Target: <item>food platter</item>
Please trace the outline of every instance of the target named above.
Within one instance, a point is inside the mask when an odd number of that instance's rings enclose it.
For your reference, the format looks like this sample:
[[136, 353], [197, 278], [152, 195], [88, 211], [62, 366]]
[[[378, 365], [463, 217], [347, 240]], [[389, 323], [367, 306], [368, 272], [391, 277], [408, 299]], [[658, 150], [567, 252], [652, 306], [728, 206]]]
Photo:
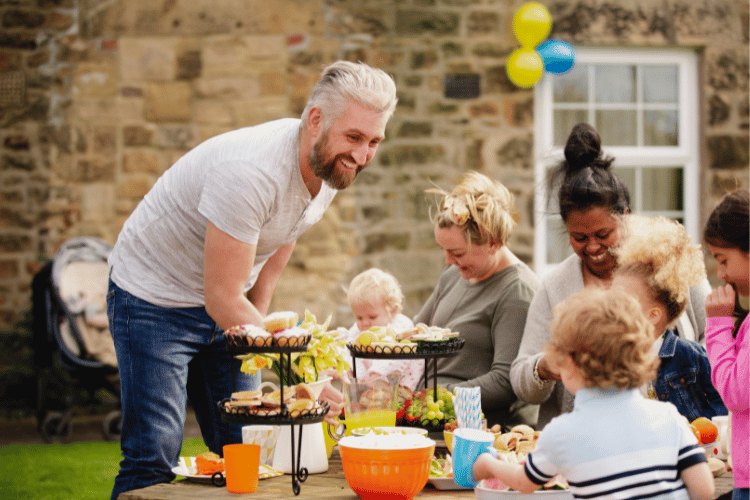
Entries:
[[453, 477], [429, 477], [427, 482], [439, 490], [464, 490], [471, 489], [473, 488], [464, 487], [456, 484]]
[[401, 345], [397, 343], [388, 344], [376, 343], [376, 345], [369, 345], [365, 346], [352, 343], [346, 344], [353, 357], [380, 359], [422, 359], [430, 357], [444, 357], [457, 355], [460, 350], [465, 345], [465, 339], [458, 337], [445, 340], [415, 340], [408, 344]]
[[[171, 471], [178, 476], [181, 476], [192, 482], [207, 484], [214, 484], [218, 486], [223, 486], [223, 484], [218, 484], [212, 480], [212, 475], [197, 474], [197, 469], [195, 465], [195, 461], [196, 457], [180, 457], [177, 466], [172, 468]], [[267, 465], [259, 465], [259, 480], [282, 475], [284, 473]], [[221, 475], [221, 483], [225, 479]]]
[[495, 489], [488, 487], [485, 481], [480, 481], [474, 490], [476, 499], [479, 500], [519, 500], [523, 499], [548, 500], [573, 500], [572, 492], [568, 489], [560, 490], [549, 490], [537, 491], [529, 494], [525, 494], [517, 491]]

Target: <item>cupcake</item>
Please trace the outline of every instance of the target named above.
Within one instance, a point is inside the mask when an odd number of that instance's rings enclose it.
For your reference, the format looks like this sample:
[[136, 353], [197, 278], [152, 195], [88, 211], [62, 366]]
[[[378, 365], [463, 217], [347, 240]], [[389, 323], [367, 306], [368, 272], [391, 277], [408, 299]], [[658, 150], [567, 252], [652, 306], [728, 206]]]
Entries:
[[284, 329], [273, 334], [273, 342], [279, 346], [295, 346], [302, 345], [309, 336], [308, 330], [296, 326], [294, 327]]
[[234, 326], [225, 331], [225, 335], [230, 345], [241, 346], [260, 346], [271, 345], [267, 340], [271, 338], [271, 334], [262, 328], [252, 324]]
[[299, 318], [297, 313], [292, 311], [280, 311], [269, 314], [263, 321], [265, 329], [269, 332], [273, 333], [296, 326]]

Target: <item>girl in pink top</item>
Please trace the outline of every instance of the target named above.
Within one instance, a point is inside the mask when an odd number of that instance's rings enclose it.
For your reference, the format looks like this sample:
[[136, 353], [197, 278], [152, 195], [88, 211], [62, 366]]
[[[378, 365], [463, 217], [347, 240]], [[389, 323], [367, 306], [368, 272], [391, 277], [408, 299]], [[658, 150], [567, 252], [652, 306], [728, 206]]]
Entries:
[[750, 411], [750, 341], [748, 312], [740, 306], [737, 294], [746, 297], [750, 294], [749, 261], [749, 248], [748, 190], [737, 190], [725, 196], [709, 217], [704, 232], [704, 239], [718, 265], [718, 277], [726, 282], [725, 286], [716, 289], [706, 298], [707, 326], [705, 333], [707, 350], [712, 369], [712, 381], [732, 415], [731, 448], [734, 479], [733, 500], [748, 500], [750, 488], [749, 468], [750, 460], [750, 427], [749, 423]]

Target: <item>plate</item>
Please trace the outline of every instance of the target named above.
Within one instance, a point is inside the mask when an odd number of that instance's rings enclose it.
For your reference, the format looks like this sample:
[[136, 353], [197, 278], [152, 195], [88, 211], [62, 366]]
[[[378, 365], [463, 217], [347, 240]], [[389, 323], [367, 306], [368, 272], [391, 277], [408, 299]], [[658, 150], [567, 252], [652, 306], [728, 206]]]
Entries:
[[525, 494], [517, 491], [505, 490], [498, 490], [485, 487], [484, 481], [481, 481], [474, 490], [476, 499], [479, 500], [517, 500], [526, 499], [547, 500], [573, 500], [573, 495], [569, 489], [563, 490], [556, 490], [536, 491], [529, 494]]
[[473, 489], [471, 488], [464, 487], [456, 484], [453, 477], [429, 477], [427, 482], [433, 485], [436, 489], [441, 490], [462, 490]]
[[[171, 468], [172, 472], [177, 475], [182, 476], [191, 481], [201, 483], [212, 484], [212, 475], [204, 475], [196, 474], [197, 470], [195, 466], [195, 457], [180, 457], [179, 459], [178, 466]], [[264, 479], [284, 475], [281, 471], [273, 468], [267, 465], [260, 465], [259, 470], [259, 479]]]

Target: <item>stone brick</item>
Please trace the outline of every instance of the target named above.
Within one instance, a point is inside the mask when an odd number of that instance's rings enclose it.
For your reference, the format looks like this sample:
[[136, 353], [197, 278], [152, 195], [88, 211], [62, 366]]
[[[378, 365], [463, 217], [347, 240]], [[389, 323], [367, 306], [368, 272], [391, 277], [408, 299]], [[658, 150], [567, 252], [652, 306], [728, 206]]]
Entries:
[[496, 36], [500, 34], [501, 26], [501, 20], [497, 11], [471, 11], [466, 18], [466, 28], [468, 37], [482, 35], [492, 35]]
[[719, 94], [715, 94], [708, 100], [709, 112], [709, 125], [714, 126], [722, 124], [726, 122], [730, 115], [730, 106]]
[[73, 72], [73, 92], [78, 96], [100, 98], [113, 97], [118, 94], [118, 80], [115, 69], [112, 65], [102, 64], [83, 63], [76, 66]]
[[199, 140], [192, 125], [186, 126], [177, 126], [165, 125], [158, 128], [157, 135], [156, 145], [160, 147], [169, 148], [173, 148], [185, 150], [191, 149], [199, 144]]
[[15, 253], [33, 250], [31, 238], [28, 235], [5, 233], [0, 235], [0, 253]]
[[42, 28], [46, 30], [50, 30], [58, 32], [67, 30], [73, 26], [75, 21], [73, 17], [65, 13], [58, 11], [51, 11], [46, 13]]
[[123, 128], [123, 142], [125, 147], [142, 146], [147, 146], [152, 144], [152, 140], [154, 135], [154, 131], [152, 127], [141, 125], [130, 125]]
[[709, 54], [707, 57], [707, 77], [709, 86], [715, 90], [748, 90], [749, 67], [748, 62], [747, 49], [742, 52], [727, 50], [717, 54]]
[[114, 126], [95, 126], [93, 134], [93, 152], [105, 156], [115, 156], [117, 146], [116, 129]]
[[2, 13], [2, 26], [9, 29], [16, 28], [33, 29], [38, 28], [44, 24], [45, 20], [45, 16], [41, 13], [28, 10], [14, 9], [9, 9]]
[[500, 147], [497, 152], [497, 163], [508, 168], [512, 168], [531, 169], [533, 166], [532, 162], [533, 158], [533, 136], [528, 136], [511, 138]]
[[5, 30], [0, 31], [0, 48], [27, 50], [32, 50], [37, 48], [36, 35], [31, 32], [12, 32]]
[[142, 37], [138, 38], [128, 37], [121, 37], [119, 41], [119, 69], [121, 78], [126, 81], [170, 81], [175, 79], [177, 71], [176, 39], [171, 37]]
[[750, 162], [750, 143], [747, 135], [743, 136], [732, 136], [722, 135], [707, 137], [707, 146], [709, 157], [709, 166], [713, 169], [747, 169]]
[[124, 180], [117, 186], [116, 195], [121, 198], [138, 199], [138, 200], [142, 199], [152, 186], [153, 181], [147, 178], [141, 177], [129, 177]]
[[29, 150], [30, 147], [29, 138], [25, 136], [21, 135], [9, 135], [4, 139], [3, 143], [5, 148], [16, 151]]
[[231, 104], [224, 100], [204, 99], [197, 99], [194, 104], [193, 115], [195, 123], [222, 125], [232, 125], [234, 122]]
[[497, 103], [492, 102], [485, 101], [481, 102], [478, 102], [469, 106], [469, 115], [475, 118], [479, 118], [489, 116], [497, 116], [499, 113], [499, 108]]
[[433, 130], [433, 126], [431, 122], [424, 121], [420, 122], [409, 121], [405, 121], [398, 127], [397, 137], [406, 138], [427, 137], [431, 136]]
[[114, 181], [114, 175], [115, 165], [113, 160], [109, 159], [100, 159], [82, 159], [77, 162], [74, 177], [75, 180], [82, 182]]
[[505, 118], [508, 124], [514, 127], [531, 127], [533, 124], [534, 102], [533, 97], [522, 101], [512, 100], [505, 101]]
[[223, 78], [202, 78], [195, 80], [195, 86], [198, 97], [211, 98], [250, 100], [260, 97], [260, 85], [257, 77], [240, 77], [236, 78], [228, 77]]
[[119, 107], [114, 99], [83, 98], [81, 99], [76, 99], [76, 104], [75, 109], [80, 120], [84, 122], [99, 122], [97, 123], [108, 122], [115, 123], [119, 117]]
[[177, 69], [176, 70], [176, 78], [182, 80], [189, 80], [200, 77], [202, 73], [202, 65], [201, 52], [198, 50], [188, 50], [178, 54], [176, 58]]
[[286, 57], [286, 48], [284, 36], [262, 36], [228, 37], [211, 37], [201, 49], [202, 71], [202, 76], [207, 78], [222, 77], [233, 77], [253, 75], [257, 74], [261, 60], [273, 60], [284, 61]]
[[396, 34], [403, 35], [457, 35], [460, 24], [460, 17], [457, 13], [425, 10], [415, 10], [399, 9], [396, 13], [396, 24], [395, 28]]
[[152, 83], [148, 85], [147, 89], [145, 105], [145, 115], [147, 120], [156, 122], [165, 121], [172, 121], [185, 122], [189, 121], [192, 116], [192, 96], [193, 92], [189, 83], [180, 81], [175, 82], [161, 83]]
[[412, 54], [411, 59], [411, 69], [417, 70], [434, 68], [438, 62], [438, 55], [436, 51], [432, 50], [426, 51], [420, 51]]
[[261, 96], [275, 96], [286, 95], [287, 91], [286, 84], [287, 80], [285, 72], [277, 71], [275, 72], [265, 72], [261, 74], [259, 79], [260, 83]]
[[132, 150], [124, 152], [122, 166], [124, 172], [129, 173], [138, 173], [159, 174], [162, 170], [160, 166], [159, 157], [155, 154], [146, 152], [142, 150]]

